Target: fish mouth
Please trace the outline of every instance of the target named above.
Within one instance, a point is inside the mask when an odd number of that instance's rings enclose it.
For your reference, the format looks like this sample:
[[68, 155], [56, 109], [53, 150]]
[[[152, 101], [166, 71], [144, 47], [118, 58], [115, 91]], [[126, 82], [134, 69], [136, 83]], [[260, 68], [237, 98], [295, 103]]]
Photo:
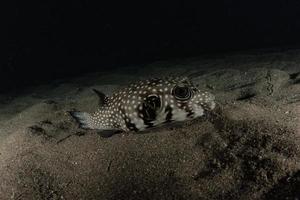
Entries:
[[210, 104], [210, 109], [213, 110], [216, 106], [215, 100], [214, 102], [213, 100]]
[[206, 102], [205, 105], [204, 109], [209, 110], [214, 110], [216, 106], [216, 102], [214, 101], [208, 101], [210, 102]]
[[206, 92], [206, 97], [205, 101], [206, 107], [210, 109], [211, 110], [212, 110], [216, 107], [215, 96], [213, 94]]
[[198, 107], [200, 107], [206, 111], [210, 111], [215, 109], [216, 107], [216, 102], [214, 101], [204, 101], [206, 102], [202, 102], [198, 104], [195, 105]]

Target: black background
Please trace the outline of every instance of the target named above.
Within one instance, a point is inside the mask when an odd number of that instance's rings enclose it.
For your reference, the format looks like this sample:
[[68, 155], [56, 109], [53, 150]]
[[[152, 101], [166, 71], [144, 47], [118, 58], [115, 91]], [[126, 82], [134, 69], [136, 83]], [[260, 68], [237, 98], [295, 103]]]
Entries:
[[3, 29], [7, 36], [3, 38], [2, 52], [0, 64], [1, 90], [46, 82], [53, 79], [81, 74], [83, 72], [90, 72], [105, 68], [110, 68], [150, 62], [163, 59], [168, 59], [205, 54], [211, 54], [243, 50], [259, 48], [270, 48], [297, 47], [300, 42], [300, 0], [225, 0], [221, 1], [211, 0], [194, 2], [185, 0], [137, 1], [115, 1], [111, 0], [103, 1], [79, 0], [65, 1], [61, 0], [25, 1], [11, 1], [4, 7], [6, 11], [4, 17]]

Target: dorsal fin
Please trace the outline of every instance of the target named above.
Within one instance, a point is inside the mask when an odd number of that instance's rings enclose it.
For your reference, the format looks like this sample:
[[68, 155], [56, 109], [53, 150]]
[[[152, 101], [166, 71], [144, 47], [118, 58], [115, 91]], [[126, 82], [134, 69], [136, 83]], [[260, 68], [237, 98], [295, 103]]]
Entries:
[[99, 105], [102, 106], [107, 103], [107, 99], [106, 95], [102, 92], [98, 90], [94, 89], [92, 89], [97, 95], [99, 98]]

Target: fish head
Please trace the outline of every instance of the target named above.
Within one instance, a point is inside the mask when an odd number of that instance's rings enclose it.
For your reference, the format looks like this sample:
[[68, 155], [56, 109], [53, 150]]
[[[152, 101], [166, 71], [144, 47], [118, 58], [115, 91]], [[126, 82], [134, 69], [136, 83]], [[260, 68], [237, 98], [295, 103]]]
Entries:
[[171, 90], [171, 96], [172, 94], [174, 101], [175, 99], [175, 104], [179, 110], [182, 110], [186, 112], [188, 117], [191, 118], [195, 118], [203, 115], [205, 111], [210, 111], [214, 109], [216, 105], [215, 100], [215, 96], [211, 93], [207, 91], [204, 91], [198, 88], [187, 78], [182, 78], [174, 83], [173, 87]]

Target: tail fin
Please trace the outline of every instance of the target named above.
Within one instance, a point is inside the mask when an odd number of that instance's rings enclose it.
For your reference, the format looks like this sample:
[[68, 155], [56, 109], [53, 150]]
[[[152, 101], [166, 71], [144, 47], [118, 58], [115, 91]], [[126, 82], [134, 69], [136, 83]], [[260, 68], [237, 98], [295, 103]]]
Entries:
[[74, 119], [79, 123], [80, 127], [81, 128], [88, 129], [92, 129], [94, 128], [93, 125], [91, 118], [91, 115], [85, 112], [69, 111], [71, 112], [69, 112]]

